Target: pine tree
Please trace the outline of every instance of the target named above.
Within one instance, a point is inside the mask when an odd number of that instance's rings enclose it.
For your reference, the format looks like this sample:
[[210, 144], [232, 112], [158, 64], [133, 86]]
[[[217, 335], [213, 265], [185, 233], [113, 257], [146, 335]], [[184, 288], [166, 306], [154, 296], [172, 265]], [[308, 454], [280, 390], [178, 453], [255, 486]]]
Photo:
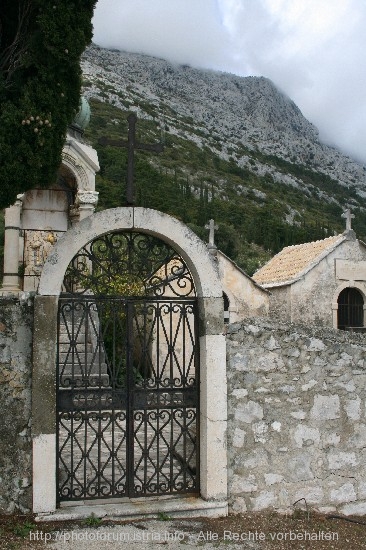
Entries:
[[92, 25], [91, 21], [96, 0], [2, 0], [0, 4], [0, 207], [4, 207], [14, 202], [17, 194], [35, 187], [46, 186], [53, 182], [60, 163], [67, 127], [72, 121], [79, 108], [81, 81], [80, 56], [92, 37]]

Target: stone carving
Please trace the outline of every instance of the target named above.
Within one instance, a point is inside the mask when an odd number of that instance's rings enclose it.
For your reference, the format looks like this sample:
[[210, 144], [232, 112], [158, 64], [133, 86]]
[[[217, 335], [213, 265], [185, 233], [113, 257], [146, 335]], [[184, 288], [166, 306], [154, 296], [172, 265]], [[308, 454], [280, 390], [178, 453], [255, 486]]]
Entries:
[[72, 172], [76, 177], [79, 189], [87, 189], [89, 185], [89, 181], [87, 173], [85, 169], [80, 165], [79, 160], [76, 160], [72, 154], [71, 154], [64, 148], [62, 155], [62, 160], [64, 165], [70, 168]]
[[[24, 260], [24, 275], [25, 279], [24, 284], [24, 290], [35, 290], [38, 285], [38, 280], [45, 262], [54, 245], [58, 239], [58, 235], [52, 230], [45, 230], [41, 231], [26, 231], [25, 239]], [[26, 277], [37, 278], [37, 280], [27, 284]], [[29, 288], [29, 284], [30, 284], [31, 288]]]
[[88, 204], [96, 205], [98, 201], [98, 192], [90, 191], [81, 191], [83, 192], [78, 192], [76, 197], [76, 201], [75, 201], [77, 205]]

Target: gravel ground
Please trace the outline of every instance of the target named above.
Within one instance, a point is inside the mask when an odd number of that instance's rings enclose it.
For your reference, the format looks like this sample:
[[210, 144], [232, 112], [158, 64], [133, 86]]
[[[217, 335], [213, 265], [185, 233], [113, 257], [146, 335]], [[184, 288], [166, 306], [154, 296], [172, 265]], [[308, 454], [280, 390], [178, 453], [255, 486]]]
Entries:
[[326, 550], [337, 549], [366, 550], [366, 518], [337, 518], [299, 511], [295, 515], [287, 517], [272, 513], [236, 515], [218, 519], [172, 519], [162, 516], [159, 520], [119, 521], [106, 521], [93, 517], [89, 518], [83, 522], [53, 523], [35, 523], [32, 516], [0, 516], [0, 550], [25, 550], [45, 548], [52, 550], [90, 550], [127, 549], [133, 546], [134, 550], [145, 550], [149, 548], [186, 549], [201, 547], [210, 550], [234, 549], [253, 550], [281, 550], [285, 549], [298, 550]]

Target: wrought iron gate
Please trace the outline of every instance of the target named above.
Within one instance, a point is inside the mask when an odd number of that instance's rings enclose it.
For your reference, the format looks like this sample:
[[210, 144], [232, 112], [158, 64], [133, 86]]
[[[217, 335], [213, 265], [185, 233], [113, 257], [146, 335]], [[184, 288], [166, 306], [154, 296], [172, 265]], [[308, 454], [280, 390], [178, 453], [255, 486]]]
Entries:
[[65, 277], [65, 292], [59, 299], [57, 387], [58, 457], [58, 501], [147, 496], [180, 493], [195, 493], [199, 491], [198, 374], [197, 306], [193, 281], [185, 262], [168, 244], [150, 236], [132, 232], [106, 234], [86, 246], [71, 262]]

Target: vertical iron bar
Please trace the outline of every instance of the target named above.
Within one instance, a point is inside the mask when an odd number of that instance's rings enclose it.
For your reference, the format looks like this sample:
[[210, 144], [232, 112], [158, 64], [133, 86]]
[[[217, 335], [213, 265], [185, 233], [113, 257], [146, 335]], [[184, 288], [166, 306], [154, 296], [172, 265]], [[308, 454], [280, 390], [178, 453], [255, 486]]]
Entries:
[[[72, 311], [71, 320], [72, 325], [71, 327], [71, 331], [72, 345], [70, 341], [70, 345], [72, 346], [72, 358], [71, 381], [72, 379], [71, 388], [71, 394], [72, 404], [74, 401], [74, 383], [73, 383], [75, 375], [75, 345], [76, 347], [75, 338], [75, 313], [74, 311], [75, 305], [73, 301], [71, 303], [71, 313]], [[74, 452], [74, 411], [72, 408], [71, 419], [71, 438], [71, 446], [70, 481], [70, 485], [71, 495], [73, 495], [74, 473], [74, 462], [73, 458]]]
[[[146, 494], [148, 481], [148, 473], [147, 469], [148, 457], [147, 453], [148, 445], [148, 420], [147, 399], [147, 395], [146, 380], [144, 380], [143, 390], [144, 394], [144, 406], [143, 415], [144, 421], [143, 425], [144, 435], [144, 448], [145, 454], [144, 458], [143, 465], [144, 470], [143, 475], [144, 484], [143, 489], [143, 493]], [[144, 300], [144, 347], [144, 355], [143, 359], [146, 366], [146, 319], [148, 308], [148, 302]], [[145, 372], [147, 376], [147, 368]]]
[[134, 396], [133, 373], [133, 326], [134, 304], [128, 299], [126, 304], [127, 326], [126, 358], [126, 368], [127, 398], [127, 413], [126, 426], [127, 430], [126, 437], [127, 461], [127, 477], [126, 481], [127, 491], [127, 496], [134, 496], [134, 447], [135, 443], [134, 424]]
[[200, 386], [200, 355], [199, 338], [198, 315], [198, 307], [196, 299], [192, 305], [194, 328], [194, 355], [195, 377], [195, 390], [196, 414], [195, 429], [196, 433], [195, 440], [195, 453], [196, 463], [195, 486], [197, 492], [200, 486], [200, 458], [199, 460], [200, 452], [200, 394], [199, 390]]
[[[111, 496], [117, 495], [116, 480], [115, 472], [116, 464], [115, 438], [116, 420], [116, 407], [115, 403], [116, 389], [118, 388], [117, 379], [117, 372], [116, 374], [113, 369], [109, 374], [110, 378], [111, 396], [112, 402], [110, 414], [111, 416], [111, 427], [112, 431], [111, 438], [111, 454], [112, 452], [111, 461], [112, 474], [111, 485]], [[119, 303], [117, 305], [117, 311], [122, 304]], [[101, 363], [99, 360], [100, 366], [100, 375], [101, 373]], [[122, 365], [122, 357], [120, 363]], [[123, 348], [120, 352], [123, 353]]]
[[60, 328], [61, 306], [62, 302], [59, 301], [58, 305], [57, 328], [57, 340], [56, 363], [56, 489], [56, 500], [58, 504], [60, 501], [61, 484], [60, 483], [60, 467], [61, 463], [60, 456], [60, 431], [61, 421], [59, 409], [60, 409], [60, 342]]
[[[84, 466], [84, 496], [87, 496], [87, 463], [86, 458], [88, 438], [88, 428], [87, 397], [85, 397], [84, 404], [84, 456], [83, 460]], [[85, 303], [84, 321], [85, 325], [84, 344], [84, 371], [86, 376], [87, 370], [87, 318], [90, 305], [91, 304]], [[85, 386], [85, 391], [87, 388], [87, 375], [84, 382]], [[82, 335], [81, 327], [80, 331]]]
[[[183, 473], [184, 487], [187, 488], [187, 433], [186, 428], [187, 430], [186, 422], [187, 406], [184, 402], [182, 405], [183, 435]], [[183, 376], [182, 385], [183, 395], [187, 385], [186, 379], [185, 366], [186, 344], [184, 337], [182, 346], [183, 350]], [[184, 320], [183, 325], [185, 328], [186, 315], [187, 311], [186, 310], [185, 304], [181, 304], [181, 315], [183, 315]], [[184, 334], [184, 328], [183, 331]]]

